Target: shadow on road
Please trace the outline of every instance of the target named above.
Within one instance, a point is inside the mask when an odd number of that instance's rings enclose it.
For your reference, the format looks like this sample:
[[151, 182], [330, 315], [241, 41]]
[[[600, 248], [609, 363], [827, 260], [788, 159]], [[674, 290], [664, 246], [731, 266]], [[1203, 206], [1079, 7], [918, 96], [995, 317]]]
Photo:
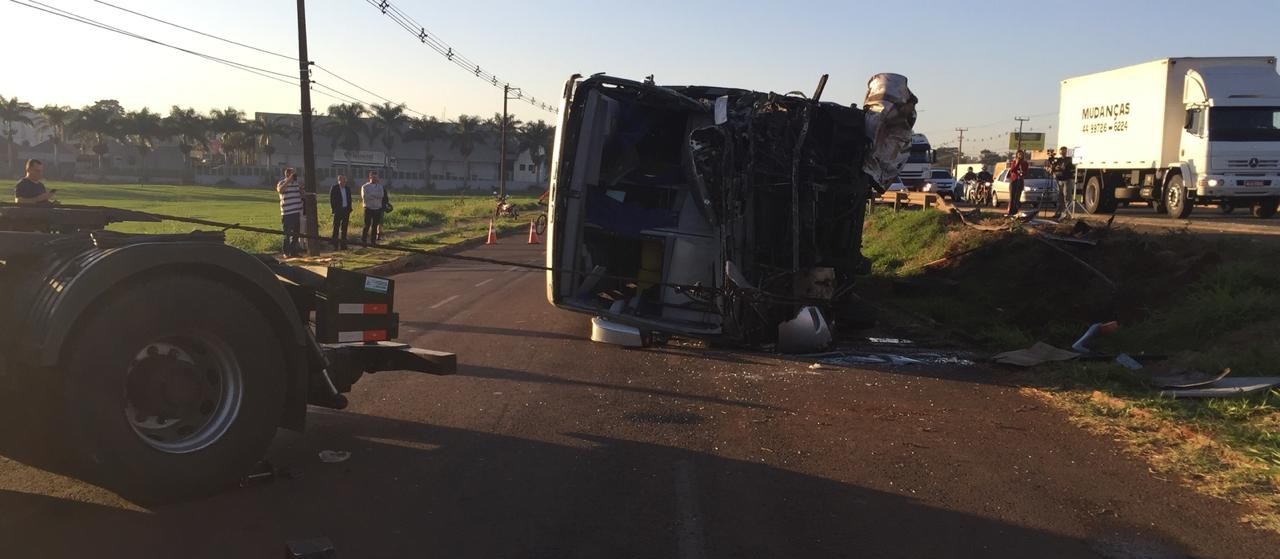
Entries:
[[[735, 460], [674, 447], [582, 434], [565, 434], [555, 443], [341, 412], [312, 413], [313, 434], [278, 444], [271, 460], [294, 468], [297, 478], [237, 490], [208, 499], [169, 506], [142, 513], [0, 489], [0, 539], [9, 557], [105, 557], [278, 558], [287, 539], [322, 536], [334, 542], [340, 557], [614, 558], [631, 557], [840, 557], [863, 556], [926, 557], [980, 556], [1037, 557], [1096, 556], [1084, 540], [927, 505], [907, 497], [758, 463]], [[325, 448], [350, 449], [353, 458], [340, 464], [318, 463], [315, 452]], [[703, 555], [683, 555], [690, 545], [705, 547]]]
[[456, 375], [499, 380], [540, 383], [564, 386], [574, 386], [612, 390], [695, 401], [711, 404], [775, 411], [795, 411], [766, 404], [708, 396], [664, 389], [652, 388], [636, 385], [621, 385], [573, 379], [519, 370], [462, 364]]
[[537, 338], [576, 341], [581, 341], [585, 338], [580, 336], [554, 332], [485, 326], [481, 326], [453, 323], [430, 322], [403, 320], [400, 322], [401, 328], [412, 328], [427, 332], [434, 332], [438, 331], [487, 335]]

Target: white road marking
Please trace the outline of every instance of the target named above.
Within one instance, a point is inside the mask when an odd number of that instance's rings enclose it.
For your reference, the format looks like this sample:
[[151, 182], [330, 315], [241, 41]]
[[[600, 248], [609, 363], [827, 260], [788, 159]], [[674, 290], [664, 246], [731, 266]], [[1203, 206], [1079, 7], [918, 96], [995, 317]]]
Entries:
[[678, 559], [706, 559], [705, 547], [701, 516], [698, 505], [693, 466], [689, 461], [682, 460], [675, 463], [675, 486], [677, 510], [679, 526], [678, 541]]
[[488, 279], [484, 280], [474, 285], [474, 287], [480, 287], [492, 281], [493, 281], [493, 277]]
[[511, 272], [517, 271], [521, 268], [517, 266], [512, 266], [506, 271]]
[[430, 309], [435, 309], [440, 307], [444, 305], [457, 298], [458, 298], [458, 295], [454, 295], [445, 299], [430, 307]]

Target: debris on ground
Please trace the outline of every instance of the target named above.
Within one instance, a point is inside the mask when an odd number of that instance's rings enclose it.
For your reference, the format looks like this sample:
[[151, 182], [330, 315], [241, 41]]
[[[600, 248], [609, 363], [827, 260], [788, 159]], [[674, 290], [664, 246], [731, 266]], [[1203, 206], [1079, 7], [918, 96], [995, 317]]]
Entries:
[[1115, 362], [1130, 370], [1139, 370], [1143, 369], [1143, 365], [1138, 361], [1128, 354], [1122, 353], [1115, 358]]
[[348, 451], [334, 450], [322, 450], [318, 455], [320, 460], [325, 463], [340, 463], [346, 461], [351, 457], [351, 453]]
[[1152, 376], [1150, 380], [1153, 385], [1160, 388], [1175, 389], [1197, 388], [1212, 384], [1226, 377], [1230, 372], [1231, 368], [1225, 368], [1216, 374], [1210, 374], [1199, 371], [1181, 370], [1160, 375]]
[[312, 539], [293, 540], [286, 542], [286, 559], [337, 559], [336, 549], [328, 538], [310, 538]]
[[1037, 342], [1029, 348], [1005, 352], [995, 355], [992, 360], [996, 363], [1024, 367], [1032, 367], [1046, 363], [1072, 360], [1079, 358], [1081, 354], [1057, 348], [1043, 342]]
[[1161, 390], [1160, 395], [1164, 397], [1181, 398], [1214, 398], [1237, 397], [1263, 391], [1280, 385], [1280, 377], [1235, 377], [1233, 378], [1222, 378], [1199, 388], [1173, 389]]
[[1118, 322], [1114, 321], [1103, 323], [1093, 323], [1078, 340], [1072, 345], [1072, 349], [1079, 353], [1086, 354], [1096, 353], [1086, 345], [1096, 336], [1100, 334], [1109, 334], [1115, 331], [1119, 328]]

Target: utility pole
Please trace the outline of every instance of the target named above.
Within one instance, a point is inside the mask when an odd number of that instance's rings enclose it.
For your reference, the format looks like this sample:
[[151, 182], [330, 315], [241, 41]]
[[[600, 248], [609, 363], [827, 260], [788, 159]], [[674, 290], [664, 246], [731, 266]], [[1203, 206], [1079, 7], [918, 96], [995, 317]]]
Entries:
[[508, 100], [513, 99], [510, 95], [513, 91], [517, 93], [517, 98], [521, 96], [523, 92], [518, 88], [513, 88], [508, 84], [504, 84], [503, 91], [504, 93], [502, 122], [500, 124], [501, 131], [500, 160], [499, 164], [500, 184], [499, 196], [504, 196], [506, 193], [506, 179], [507, 175], [506, 164], [507, 140], [507, 131], [509, 127], [508, 104]]
[[1031, 119], [1028, 117], [1019, 117], [1015, 116], [1015, 120], [1019, 122], [1018, 134], [1017, 139], [1017, 149], [1020, 150], [1022, 149], [1022, 136], [1023, 124]]
[[320, 247], [317, 239], [319, 235], [316, 196], [317, 190], [314, 147], [312, 127], [312, 111], [310, 95], [310, 62], [308, 57], [305, 6], [305, 0], [297, 0], [300, 84], [303, 155], [304, 200], [304, 234], [308, 237], [307, 250], [309, 256], [318, 256]]
[[959, 133], [957, 156], [954, 167], [962, 163], [963, 155], [963, 146], [964, 134], [969, 128], [965, 128], [959, 127], [954, 129]]

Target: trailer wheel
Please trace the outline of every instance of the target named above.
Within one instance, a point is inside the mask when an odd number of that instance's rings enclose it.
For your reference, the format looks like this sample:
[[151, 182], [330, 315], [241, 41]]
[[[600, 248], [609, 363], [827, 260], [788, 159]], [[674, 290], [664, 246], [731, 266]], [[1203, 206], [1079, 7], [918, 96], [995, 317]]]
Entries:
[[1187, 193], [1181, 175], [1174, 175], [1169, 178], [1164, 190], [1163, 197], [1169, 217], [1176, 219], [1185, 219], [1191, 214], [1192, 206], [1187, 197]]
[[1223, 201], [1219, 202], [1218, 207], [1221, 214], [1226, 215], [1233, 213], [1234, 209], [1234, 205], [1229, 201]]
[[65, 420], [73, 458], [87, 466], [87, 476], [131, 499], [154, 502], [207, 494], [237, 482], [260, 460], [274, 435], [285, 402], [285, 366], [280, 341], [266, 319], [248, 299], [226, 285], [196, 276], [171, 274], [142, 282], [116, 294], [82, 319], [64, 368]]
[[1084, 197], [1084, 203], [1086, 211], [1091, 214], [1108, 213], [1114, 213], [1117, 205], [1117, 201], [1113, 190], [1104, 188], [1101, 179], [1098, 175], [1095, 174], [1088, 177], [1085, 184]]
[[1280, 202], [1277, 198], [1266, 198], [1257, 203], [1252, 206], [1252, 215], [1257, 218], [1266, 219], [1275, 215], [1278, 206]]

